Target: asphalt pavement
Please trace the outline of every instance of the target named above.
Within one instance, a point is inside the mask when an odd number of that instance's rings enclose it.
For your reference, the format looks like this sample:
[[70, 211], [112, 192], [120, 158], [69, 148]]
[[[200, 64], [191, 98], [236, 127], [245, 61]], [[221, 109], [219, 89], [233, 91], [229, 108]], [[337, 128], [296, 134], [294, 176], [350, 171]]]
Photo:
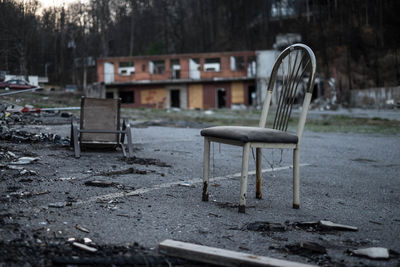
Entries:
[[[400, 136], [305, 132], [301, 146], [300, 191], [301, 209], [292, 209], [292, 153], [288, 150], [263, 150], [263, 200], [255, 200], [254, 158], [250, 155], [247, 208], [245, 214], [238, 213], [241, 148], [224, 145], [212, 144], [210, 202], [201, 202], [202, 182], [203, 139], [199, 129], [164, 127], [133, 128], [136, 159], [129, 161], [123, 160], [121, 151], [111, 152], [94, 151], [83, 152], [80, 159], [73, 158], [73, 152], [69, 148], [38, 144], [9, 144], [9, 150], [20, 156], [28, 154], [41, 158], [37, 162], [24, 167], [38, 173], [29, 183], [6, 176], [11, 170], [2, 171], [2, 188], [18, 185], [26, 191], [46, 192], [31, 198], [6, 203], [4, 208], [23, 215], [15, 219], [29, 231], [38, 231], [43, 235], [55, 235], [63, 237], [88, 237], [98, 244], [131, 244], [135, 242], [152, 249], [165, 239], [172, 239], [237, 251], [307, 263], [327, 265], [378, 265], [397, 266], [398, 258], [387, 261], [379, 261], [351, 256], [349, 250], [368, 247], [383, 247], [400, 252], [400, 210], [398, 206], [400, 202]], [[358, 231], [324, 231], [311, 227], [306, 228], [298, 227], [298, 222], [318, 222], [320, 219], [357, 227]], [[305, 253], [296, 249], [302, 241], [314, 242], [328, 249], [326, 254]], [[256, 222], [261, 222], [282, 227], [254, 231], [249, 225]], [[66, 126], [52, 126], [46, 130], [70, 135]], [[113, 185], [102, 187], [89, 186], [89, 182], [94, 180], [108, 181]], [[49, 203], [70, 203], [60, 208], [49, 207]], [[13, 239], [12, 233], [1, 232], [2, 239]], [[75, 225], [83, 226], [91, 232], [87, 233], [78, 230]], [[35, 126], [37, 131], [49, 126]]]

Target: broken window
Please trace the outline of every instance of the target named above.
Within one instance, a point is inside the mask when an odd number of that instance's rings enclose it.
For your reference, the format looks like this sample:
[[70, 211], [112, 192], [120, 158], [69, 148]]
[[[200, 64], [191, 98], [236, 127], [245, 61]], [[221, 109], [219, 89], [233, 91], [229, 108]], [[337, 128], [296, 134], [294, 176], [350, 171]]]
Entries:
[[250, 77], [254, 77], [256, 74], [256, 57], [254, 56], [249, 56], [247, 60], [247, 76]]
[[218, 72], [222, 69], [221, 68], [220, 58], [207, 58], [209, 59], [205, 59], [204, 67], [204, 71], [213, 71]]
[[119, 92], [119, 95], [121, 99], [121, 103], [132, 103], [130, 104], [134, 103], [134, 92], [132, 91], [123, 91]]
[[159, 60], [157, 61], [151, 61], [149, 67], [149, 72], [152, 74], [163, 74], [165, 71], [165, 61], [163, 60]]
[[134, 62], [132, 61], [121, 61], [123, 62], [119, 62], [119, 66], [118, 71], [119, 75], [126, 76], [128, 76], [135, 73], [135, 71]]
[[245, 69], [244, 61], [244, 57], [242, 56], [231, 56], [230, 59], [231, 67], [231, 71], [240, 71]]
[[179, 79], [180, 77], [180, 71], [181, 69], [179, 59], [171, 59], [170, 64], [172, 65], [170, 66], [171, 72], [171, 78], [174, 79]]

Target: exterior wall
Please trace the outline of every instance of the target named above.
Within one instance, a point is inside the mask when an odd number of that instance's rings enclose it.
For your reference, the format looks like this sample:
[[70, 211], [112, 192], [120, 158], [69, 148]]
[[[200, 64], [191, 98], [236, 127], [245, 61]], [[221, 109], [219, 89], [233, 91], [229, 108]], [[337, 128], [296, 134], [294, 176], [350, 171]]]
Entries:
[[188, 86], [188, 108], [193, 109], [198, 108], [203, 109], [203, 86], [200, 84], [192, 84]]

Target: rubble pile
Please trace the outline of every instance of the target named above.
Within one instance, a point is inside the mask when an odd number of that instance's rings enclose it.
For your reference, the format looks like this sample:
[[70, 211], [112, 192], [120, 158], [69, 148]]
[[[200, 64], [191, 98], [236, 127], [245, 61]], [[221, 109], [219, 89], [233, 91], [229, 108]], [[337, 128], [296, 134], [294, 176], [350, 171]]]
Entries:
[[38, 134], [34, 133], [30, 133], [26, 131], [10, 129], [7, 125], [0, 125], [0, 140], [4, 140], [21, 143], [27, 142], [32, 143], [44, 142], [57, 144], [65, 146], [69, 146], [70, 142], [70, 138], [63, 138], [57, 134], [47, 133], [42, 133]]
[[50, 133], [32, 133], [23, 130], [13, 129], [12, 125], [39, 125], [43, 124], [43, 119], [48, 118], [52, 118], [52, 120], [65, 119], [71, 115], [66, 116], [63, 112], [61, 115], [53, 112], [48, 114], [40, 114], [36, 113], [32, 114], [10, 113], [6, 111], [7, 105], [5, 104], [0, 104], [0, 140], [5, 140], [13, 142], [22, 143], [36, 143], [40, 142], [51, 143], [57, 144], [65, 146], [69, 146], [70, 142], [69, 138], [63, 138], [58, 135]]

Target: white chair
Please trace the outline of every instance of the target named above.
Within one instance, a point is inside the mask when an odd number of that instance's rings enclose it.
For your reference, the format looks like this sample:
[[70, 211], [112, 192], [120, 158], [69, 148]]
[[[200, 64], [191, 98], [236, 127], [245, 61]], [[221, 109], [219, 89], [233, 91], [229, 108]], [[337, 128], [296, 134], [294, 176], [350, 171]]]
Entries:
[[[256, 198], [262, 199], [261, 184], [262, 174], [261, 170], [262, 152], [262, 148], [283, 149], [293, 149], [293, 208], [299, 208], [300, 204], [299, 195], [299, 164], [300, 154], [299, 154], [301, 139], [312, 94], [314, 83], [316, 68], [316, 60], [313, 51], [307, 46], [303, 44], [294, 44], [283, 50], [276, 60], [271, 74], [263, 107], [258, 127], [232, 126], [219, 126], [202, 129], [201, 134], [204, 138], [203, 187], [202, 200], [207, 202], [209, 197], [210, 143], [215, 142], [243, 147], [240, 189], [239, 212], [245, 213], [247, 186], [249, 153], [251, 148], [256, 148]], [[300, 95], [304, 95], [301, 112], [298, 123], [296, 133], [287, 132], [288, 123], [291, 116], [293, 104]], [[279, 96], [276, 108], [275, 117], [271, 128], [266, 128], [267, 115], [269, 110], [274, 86], [278, 89]], [[279, 89], [277, 81], [282, 84]]]

